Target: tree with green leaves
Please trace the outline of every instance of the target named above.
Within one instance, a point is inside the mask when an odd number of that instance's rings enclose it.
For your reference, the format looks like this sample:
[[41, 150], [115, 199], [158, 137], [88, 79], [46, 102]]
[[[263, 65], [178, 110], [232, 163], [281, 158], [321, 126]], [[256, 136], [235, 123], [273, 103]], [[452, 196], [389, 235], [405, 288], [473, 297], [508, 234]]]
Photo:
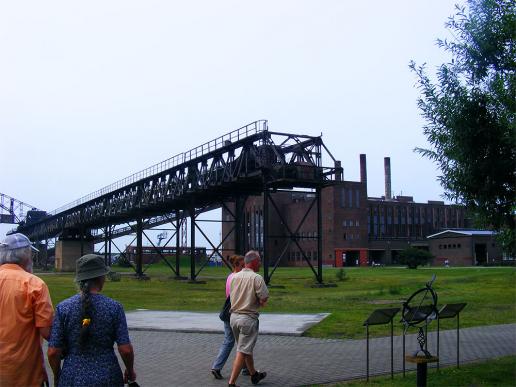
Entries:
[[417, 266], [424, 265], [431, 263], [434, 257], [432, 255], [429, 251], [412, 247], [408, 247], [400, 252], [399, 257], [399, 262], [402, 264], [406, 264], [409, 268], [413, 269], [417, 269]]
[[467, 6], [456, 5], [456, 12], [445, 25], [451, 33], [452, 39], [437, 40], [437, 45], [452, 55], [451, 61], [438, 67], [435, 79], [429, 78], [425, 65], [418, 66], [412, 61], [409, 66], [417, 76], [417, 84], [421, 92], [418, 105], [426, 122], [424, 132], [431, 147], [414, 149], [418, 152], [436, 162], [442, 172], [439, 178], [447, 199], [466, 205], [474, 216], [479, 226], [492, 228], [499, 231], [505, 250], [513, 254], [515, 249], [516, 149], [515, 111], [516, 107], [516, 20], [514, 0], [467, 0]]

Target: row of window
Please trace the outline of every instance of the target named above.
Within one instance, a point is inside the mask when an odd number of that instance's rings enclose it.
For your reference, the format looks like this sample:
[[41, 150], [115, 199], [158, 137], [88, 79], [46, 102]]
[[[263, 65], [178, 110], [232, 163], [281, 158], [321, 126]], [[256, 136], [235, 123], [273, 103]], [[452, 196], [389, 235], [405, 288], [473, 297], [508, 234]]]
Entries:
[[345, 227], [359, 227], [359, 220], [354, 220], [350, 219], [348, 220], [344, 220], [342, 224], [344, 228]]
[[342, 188], [340, 194], [340, 207], [343, 208], [351, 208], [355, 207], [356, 208], [360, 208], [360, 190], [358, 189], [346, 188]]
[[450, 227], [460, 227], [463, 225], [460, 216], [461, 212], [457, 208], [449, 207], [442, 207], [438, 208], [425, 206], [414, 206], [378, 206], [370, 207], [368, 221], [368, 232], [370, 236], [377, 237], [402, 236], [419, 237], [430, 234], [439, 228]]
[[439, 249], [452, 249], [461, 248], [461, 244], [459, 243], [457, 244], [441, 244], [439, 245]]
[[462, 218], [460, 210], [452, 207], [431, 208], [426, 206], [390, 206], [386, 207], [382, 206], [376, 206], [370, 207], [369, 212], [370, 219], [375, 223], [386, 224], [423, 224], [427, 223], [436, 226], [445, 226], [446, 223], [452, 226], [459, 227], [460, 219]]
[[346, 240], [359, 240], [360, 238], [360, 234], [347, 233], [343, 233], [343, 239]]
[[298, 235], [303, 239], [309, 239], [313, 240], [317, 239], [317, 232], [313, 231], [314, 232], [306, 232], [300, 231]]
[[259, 249], [263, 249], [263, 232], [264, 234], [263, 213], [261, 209], [252, 212], [248, 212], [245, 214], [247, 226], [248, 233], [247, 234], [248, 244], [254, 246]]
[[[287, 260], [290, 261], [300, 261], [304, 260], [304, 259], [300, 251], [291, 251], [291, 252], [287, 254]], [[317, 251], [305, 251], [306, 256], [309, 260], [313, 261], [317, 260]]]

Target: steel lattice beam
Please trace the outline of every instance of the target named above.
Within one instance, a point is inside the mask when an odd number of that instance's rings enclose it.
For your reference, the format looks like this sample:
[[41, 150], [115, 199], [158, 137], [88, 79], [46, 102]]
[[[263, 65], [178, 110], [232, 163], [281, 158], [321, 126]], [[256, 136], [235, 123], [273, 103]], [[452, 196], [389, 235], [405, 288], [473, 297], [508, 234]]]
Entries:
[[[163, 215], [178, 211], [189, 211], [193, 206], [197, 210], [203, 208], [213, 209], [236, 195], [257, 194], [262, 192], [265, 183], [272, 188], [306, 187], [315, 188], [329, 184], [335, 172], [334, 168], [324, 168], [321, 164], [321, 138], [280, 133], [261, 130], [246, 136], [240, 134], [235, 142], [226, 141], [221, 147], [205, 153], [188, 151], [187, 161], [91, 199], [83, 203], [52, 214], [42, 221], [31, 224], [20, 225], [19, 230], [35, 240], [53, 237], [60, 234], [63, 230], [76, 228], [95, 229], [102, 229], [108, 224], [118, 224], [134, 221], [141, 217], [154, 218], [152, 228], [169, 220]], [[275, 145], [274, 138], [280, 139], [279, 145]]]

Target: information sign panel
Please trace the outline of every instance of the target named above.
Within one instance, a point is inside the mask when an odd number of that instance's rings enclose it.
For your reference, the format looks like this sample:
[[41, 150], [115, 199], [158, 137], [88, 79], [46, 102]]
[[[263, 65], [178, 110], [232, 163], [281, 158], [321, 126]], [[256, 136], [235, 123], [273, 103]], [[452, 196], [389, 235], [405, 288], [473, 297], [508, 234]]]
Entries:
[[457, 314], [461, 312], [463, 308], [468, 304], [466, 303], [458, 303], [454, 304], [445, 304], [441, 309], [439, 312], [439, 319], [443, 319], [456, 317]]
[[393, 318], [400, 310], [400, 308], [386, 308], [384, 309], [378, 309], [372, 312], [372, 313], [363, 324], [364, 326], [369, 325], [378, 325], [390, 323]]

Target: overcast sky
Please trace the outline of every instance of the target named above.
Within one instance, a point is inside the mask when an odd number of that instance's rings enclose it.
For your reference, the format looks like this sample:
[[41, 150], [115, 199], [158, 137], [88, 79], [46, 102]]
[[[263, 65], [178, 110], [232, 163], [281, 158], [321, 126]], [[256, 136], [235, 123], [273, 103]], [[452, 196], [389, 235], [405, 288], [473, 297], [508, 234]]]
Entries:
[[[448, 57], [434, 44], [437, 38], [452, 38], [443, 25], [452, 13], [457, 0], [329, 1], [127, 1], [4, 1], [0, 4], [0, 68], [1, 192], [45, 210], [50, 211], [124, 177], [258, 119], [267, 119], [271, 130], [316, 135], [323, 133], [323, 140], [336, 158], [342, 161], [346, 180], [359, 180], [359, 153], [368, 154], [368, 196], [380, 196], [384, 194], [383, 157], [391, 156], [393, 194], [413, 195], [416, 201], [439, 200], [442, 190], [437, 181], [438, 171], [430, 161], [413, 152], [414, 147], [427, 145], [422, 129], [423, 121], [416, 105], [415, 77], [408, 68], [409, 61], [427, 62], [431, 72]], [[9, 227], [0, 227], [2, 237]]]

